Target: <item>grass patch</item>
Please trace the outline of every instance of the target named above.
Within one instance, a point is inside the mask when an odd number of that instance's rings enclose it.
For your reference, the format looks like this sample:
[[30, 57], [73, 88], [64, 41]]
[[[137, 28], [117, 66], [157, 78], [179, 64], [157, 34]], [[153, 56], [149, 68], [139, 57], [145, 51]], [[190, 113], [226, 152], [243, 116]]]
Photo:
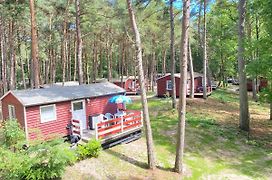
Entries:
[[[271, 149], [268, 149], [261, 145], [259, 141], [252, 140], [248, 140], [248, 134], [240, 131], [238, 128], [233, 126], [234, 125], [223, 124], [212, 116], [197, 114], [189, 109], [186, 115], [186, 135], [185, 162], [191, 173], [191, 175], [185, 179], [197, 179], [205, 177], [209, 175], [220, 175], [226, 173], [234, 174], [237, 176], [248, 176], [254, 178], [259, 178], [266, 179], [272, 174], [271, 169], [271, 159], [266, 157], [270, 153], [272, 153]], [[165, 168], [170, 168], [174, 166], [173, 162], [169, 162], [170, 158], [174, 162], [176, 143], [176, 131], [178, 123], [178, 118], [176, 110], [171, 110], [171, 103], [166, 99], [159, 99], [155, 98], [148, 101], [151, 117], [152, 130], [159, 164]], [[216, 90], [211, 97], [217, 103], [238, 103], [238, 95], [222, 90]], [[136, 108], [140, 106], [140, 102], [136, 102], [128, 108]], [[260, 104], [260, 109], [264, 107]], [[209, 109], [213, 111], [217, 109]]]
[[237, 94], [230, 92], [225, 91], [227, 90], [221, 89], [217, 89], [215, 92], [214, 90], [211, 96], [211, 98], [213, 98], [217, 100], [222, 103], [238, 103], [239, 99], [237, 98], [238, 96]]
[[[185, 148], [185, 155], [184, 159], [186, 170], [186, 176], [184, 179], [265, 179], [271, 179], [272, 175], [272, 149], [263, 145], [262, 141], [272, 141], [268, 138], [264, 139], [253, 139], [246, 133], [239, 130], [237, 125], [239, 121], [238, 118], [239, 102], [238, 95], [220, 89], [213, 92], [213, 94], [205, 101], [201, 99], [188, 100], [186, 119]], [[95, 170], [93, 177], [100, 177], [95, 174], [102, 174], [101, 179], [180, 179], [170, 169], [174, 167], [176, 148], [176, 135], [178, 123], [178, 115], [176, 110], [172, 110], [171, 105], [171, 99], [167, 98], [149, 98], [148, 103], [153, 134], [158, 169], [152, 172], [146, 169], [147, 165], [146, 145], [144, 137], [137, 141], [126, 145], [117, 146], [102, 152], [101, 156], [97, 159], [93, 159], [78, 167], [82, 174], [82, 168], [87, 167], [86, 172], [90, 173], [94, 168]], [[258, 106], [257, 113], [261, 115], [265, 114], [267, 109], [265, 105], [251, 102], [253, 107]], [[140, 99], [127, 106], [128, 109], [141, 110]], [[266, 127], [269, 122], [264, 122]], [[77, 166], [72, 168], [72, 173]], [[67, 179], [72, 178], [67, 175]], [[91, 176], [87, 173], [86, 177]], [[77, 173], [75, 177], [79, 177]]]

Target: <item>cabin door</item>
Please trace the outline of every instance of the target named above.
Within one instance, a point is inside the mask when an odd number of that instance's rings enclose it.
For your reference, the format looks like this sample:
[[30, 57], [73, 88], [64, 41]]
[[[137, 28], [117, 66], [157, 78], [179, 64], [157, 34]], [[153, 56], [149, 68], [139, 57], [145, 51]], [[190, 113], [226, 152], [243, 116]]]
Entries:
[[72, 104], [72, 118], [76, 120], [79, 120], [80, 121], [80, 125], [82, 129], [87, 129], [86, 115], [85, 106], [85, 100], [80, 100], [82, 101], [73, 101]]

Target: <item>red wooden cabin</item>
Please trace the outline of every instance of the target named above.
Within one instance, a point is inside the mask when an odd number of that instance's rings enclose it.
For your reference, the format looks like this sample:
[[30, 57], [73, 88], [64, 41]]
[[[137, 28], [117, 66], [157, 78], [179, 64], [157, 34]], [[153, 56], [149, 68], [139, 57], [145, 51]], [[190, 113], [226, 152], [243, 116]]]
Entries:
[[123, 82], [122, 83], [121, 78], [119, 79], [113, 79], [112, 82], [113, 83], [116, 85], [125, 89], [127, 94], [137, 94], [139, 93], [139, 89], [140, 87], [138, 78], [135, 76], [127, 76], [129, 77], [124, 76], [123, 78]]
[[[27, 139], [31, 140], [39, 138], [44, 139], [51, 139], [54, 137], [59, 137], [68, 135], [67, 125], [75, 122], [79, 124], [78, 133], [81, 137], [92, 138], [112, 138], [112, 135], [121, 137], [124, 133], [135, 131], [140, 129], [142, 124], [141, 112], [129, 111], [121, 116], [114, 116], [118, 111], [118, 104], [109, 103], [110, 98], [116, 95], [125, 94], [125, 90], [111, 83], [108, 82], [104, 83], [98, 83], [86, 85], [53, 87], [40, 89], [22, 90], [18, 90], [10, 91], [1, 98], [2, 104], [3, 120], [13, 119], [17, 119], [20, 125], [25, 131]], [[111, 124], [108, 124], [106, 129], [101, 129], [102, 125], [98, 123], [105, 123], [105, 114], [113, 114], [111, 120], [116, 120], [115, 127], [111, 127]], [[112, 128], [118, 128], [117, 123], [118, 121], [121, 126], [120, 118], [125, 119], [129, 116], [130, 124], [122, 124], [122, 131], [113, 131]], [[101, 121], [96, 122], [97, 129], [91, 129], [90, 125], [93, 118], [98, 116], [102, 117]], [[72, 131], [76, 134], [76, 129]], [[111, 134], [107, 133], [109, 132], [114, 132]]]
[[[165, 97], [166, 94], [172, 95], [171, 76], [169, 73], [157, 79], [157, 96], [160, 97]], [[194, 86], [195, 84], [194, 91], [196, 96], [203, 96], [203, 86], [202, 88], [203, 75], [199, 73], [195, 72], [194, 75]], [[180, 75], [178, 72], [175, 76], [176, 94], [178, 98], [179, 96], [179, 91], [180, 79]], [[190, 81], [191, 81], [189, 73], [187, 75], [187, 95], [189, 95], [190, 91]], [[210, 95], [212, 91], [211, 85], [211, 81], [207, 81], [207, 94]]]
[[[258, 79], [257, 84], [257, 91], [261, 91], [262, 89], [267, 87], [268, 83], [267, 79], [263, 78], [259, 78], [261, 79]], [[248, 91], [252, 91], [253, 90], [252, 85], [252, 80], [251, 79], [247, 79], [247, 89]]]

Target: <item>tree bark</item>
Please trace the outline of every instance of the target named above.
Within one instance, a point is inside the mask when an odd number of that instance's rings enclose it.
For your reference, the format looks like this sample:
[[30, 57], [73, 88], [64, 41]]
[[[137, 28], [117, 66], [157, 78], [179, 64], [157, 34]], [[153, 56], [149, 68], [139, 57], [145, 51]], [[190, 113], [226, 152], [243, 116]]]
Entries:
[[[255, 77], [254, 78], [252, 82], [253, 82], [253, 98], [255, 101], [256, 102], [258, 101], [257, 90], [258, 92], [257, 87], [259, 87], [258, 84], [258, 78], [257, 76]], [[259, 40], [259, 21], [258, 14], [256, 14], [256, 23], [255, 27], [256, 33], [256, 39], [258, 43]], [[256, 57], [255, 61], [258, 60], [259, 56], [259, 49], [257, 46], [256, 51], [256, 55], [255, 59]]]
[[33, 82], [34, 88], [39, 88], [40, 82], [40, 74], [38, 58], [38, 44], [37, 29], [35, 13], [34, 0], [29, 0], [30, 4], [30, 8], [31, 22], [31, 44], [32, 62], [32, 70], [33, 74], [32, 79], [33, 77]]
[[187, 82], [187, 69], [188, 47], [189, 26], [190, 12], [190, 0], [183, 0], [183, 11], [182, 24], [181, 55], [180, 70], [181, 72], [180, 77], [179, 109], [179, 120], [177, 138], [176, 154], [175, 167], [175, 171], [182, 174], [184, 167], [183, 161], [184, 151], [185, 129], [185, 124], [186, 104]]
[[123, 39], [122, 49], [121, 64], [120, 63], [121, 69], [121, 87], [124, 88], [123, 84], [124, 86], [124, 78], [123, 80], [124, 76], [124, 68], [125, 54], [125, 40]]
[[73, 81], [76, 81], [77, 69], [77, 39], [75, 34], [74, 43], [74, 68], [73, 77]]
[[151, 91], [154, 92], [154, 85], [155, 87], [154, 83], [154, 79], [155, 73], [154, 68], [155, 70], [155, 66], [156, 56], [155, 49], [154, 47], [153, 52], [151, 58], [151, 63], [150, 67], [151, 65], [150, 70], [150, 81], [151, 85], [150, 83], [151, 87]]
[[67, 48], [68, 50], [67, 45], [68, 47], [67, 42], [67, 17], [68, 9], [70, 1], [71, 0], [68, 0], [65, 8], [64, 16], [63, 27], [62, 44], [62, 85], [64, 85], [64, 83], [66, 80], [67, 60]]
[[133, 9], [132, 10], [131, 1], [127, 0], [127, 6], [133, 31], [135, 36], [135, 43], [137, 56], [139, 76], [141, 93], [141, 97], [143, 112], [145, 131], [146, 129], [146, 136], [148, 161], [148, 165], [150, 169], [155, 169], [155, 158], [153, 140], [152, 133], [149, 116], [147, 100], [146, 93], [144, 78], [143, 68], [142, 63], [142, 52], [140, 35], [137, 26]]
[[15, 25], [14, 20], [11, 20], [9, 24], [9, 40], [10, 56], [10, 79], [9, 88], [10, 90], [14, 90], [16, 87], [16, 74], [15, 76], [16, 68], [16, 58], [15, 45], [14, 47], [15, 41], [14, 34], [15, 30], [14, 32]]
[[81, 36], [80, 19], [81, 12], [80, 9], [80, 0], [75, 0], [76, 10], [76, 25], [77, 41], [77, 62], [78, 68], [77, 66], [78, 72], [78, 80], [80, 85], [83, 84], [83, 75], [82, 58], [82, 40]]
[[270, 120], [272, 120], [272, 101], [270, 104]]
[[198, 54], [199, 56], [202, 48], [201, 33], [201, 29], [200, 31], [201, 27], [201, 19], [202, 5], [202, 0], [199, 0], [199, 4], [198, 17], [197, 31], [198, 33], [198, 46], [199, 44], [198, 49]]
[[245, 25], [246, 3], [246, 0], [239, 0], [238, 10], [239, 14], [238, 33], [238, 59], [239, 79], [239, 87], [240, 107], [240, 127], [242, 130], [249, 131], [250, 129], [250, 123], [249, 114], [248, 103], [247, 86], [247, 82], [245, 70], [245, 65], [244, 52], [245, 50], [244, 45], [245, 33], [244, 29]]
[[175, 109], [177, 108], [176, 95], [176, 89], [175, 74], [176, 70], [175, 59], [175, 48], [174, 50], [175, 40], [174, 23], [173, 6], [173, 4], [174, 0], [170, 0], [170, 25], [171, 29], [170, 38], [170, 51], [171, 69], [171, 74], [172, 92], [172, 108]]
[[166, 73], [166, 47], [163, 52], [163, 59], [162, 72], [164, 76]]
[[194, 98], [195, 87], [194, 82], [194, 73], [193, 62], [191, 49], [191, 45], [189, 39], [188, 40], [188, 56], [189, 64], [190, 80], [190, 98]]
[[25, 77], [24, 64], [22, 58], [21, 47], [21, 43], [19, 33], [20, 29], [19, 27], [17, 34], [18, 48], [19, 61], [22, 75], [22, 81], [24, 90], [25, 89], [27, 88], [26, 85]]
[[203, 50], [203, 86], [202, 84], [203, 88], [203, 98], [206, 99], [207, 97], [207, 48], [206, 31], [206, 10], [207, 6], [206, 1], [208, 0], [204, 0], [204, 8], [203, 25], [203, 45], [204, 43]]
[[1, 16], [0, 33], [0, 39], [1, 61], [1, 72], [3, 87], [3, 94], [7, 92], [7, 78], [6, 80], [7, 76], [6, 76], [7, 74], [7, 70], [6, 65], [7, 67], [6, 57], [5, 36], [5, 30], [4, 21], [2, 17]]

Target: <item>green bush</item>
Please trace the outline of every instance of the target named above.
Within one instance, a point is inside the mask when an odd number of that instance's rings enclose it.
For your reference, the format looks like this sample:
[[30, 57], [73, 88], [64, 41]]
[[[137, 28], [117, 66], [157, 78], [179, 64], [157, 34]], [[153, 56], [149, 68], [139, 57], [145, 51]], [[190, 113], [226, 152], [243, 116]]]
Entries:
[[10, 149], [0, 148], [0, 179], [7, 179], [11, 180], [16, 179], [21, 179], [24, 177], [24, 173], [28, 167], [24, 165], [27, 165], [29, 161], [28, 155], [27, 157], [24, 153], [15, 153], [9, 150]]
[[83, 159], [91, 157], [98, 157], [99, 154], [102, 149], [100, 141], [96, 140], [90, 140], [89, 142], [84, 145], [77, 146], [79, 147], [77, 149], [78, 159]]
[[3, 131], [4, 136], [4, 140], [6, 145], [8, 146], [12, 146], [16, 145], [20, 142], [24, 140], [25, 140], [25, 134], [23, 130], [20, 127], [17, 120], [15, 119], [9, 119], [11, 120], [6, 120], [4, 123], [4, 133]]
[[74, 152], [73, 152], [67, 148], [69, 147], [64, 147], [60, 145], [53, 145], [50, 143], [44, 143], [32, 148], [30, 148], [28, 153], [30, 158], [30, 162], [24, 177], [26, 179], [51, 179], [55, 178], [60, 177], [64, 171], [66, 166], [74, 163], [76, 159]]
[[37, 180], [48, 179], [52, 179], [60, 177], [64, 171], [66, 166], [73, 164], [76, 160], [75, 152], [71, 151], [68, 147], [61, 144], [54, 143], [50, 142], [45, 143], [41, 144], [31, 147], [25, 151], [20, 151], [15, 153], [7, 149], [0, 149], [0, 179], [29, 179]]

